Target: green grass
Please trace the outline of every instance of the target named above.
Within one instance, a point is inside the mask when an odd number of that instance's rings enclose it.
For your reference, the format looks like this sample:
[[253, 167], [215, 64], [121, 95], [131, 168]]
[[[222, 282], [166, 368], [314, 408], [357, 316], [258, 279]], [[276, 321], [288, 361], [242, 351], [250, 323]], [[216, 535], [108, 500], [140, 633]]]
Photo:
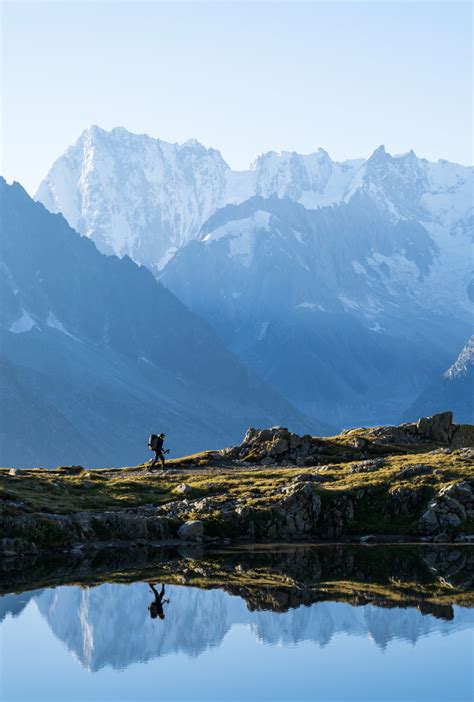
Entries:
[[[462, 459], [459, 450], [450, 454], [430, 453], [431, 448], [409, 447], [402, 456], [398, 446], [396, 453], [385, 457], [384, 464], [374, 472], [350, 473], [354, 464], [353, 460], [340, 461], [341, 453], [352, 438], [350, 433], [325, 440], [328, 454], [339, 457], [337, 463], [328, 463], [321, 472], [321, 466], [309, 468], [281, 467], [215, 467], [215, 453], [210, 456], [210, 465], [194, 468], [210, 454], [204, 452], [169, 463], [167, 473], [146, 473], [143, 466], [85, 471], [77, 475], [68, 475], [65, 471], [37, 469], [20, 471], [12, 477], [7, 469], [0, 469], [0, 497], [3, 501], [2, 511], [5, 516], [21, 513], [68, 514], [84, 510], [101, 512], [107, 509], [131, 508], [146, 505], [159, 506], [176, 500], [212, 497], [214, 510], [208, 514], [199, 513], [199, 518], [207, 523], [206, 533], [224, 535], [228, 529], [218, 510], [227, 500], [235, 500], [252, 509], [256, 520], [265, 520], [269, 509], [284, 496], [279, 490], [288, 485], [301, 473], [318, 472], [333, 480], [313, 487], [326, 505], [343, 495], [354, 496], [361, 490], [369, 491], [367, 495], [356, 501], [355, 517], [348, 533], [409, 533], [412, 524], [419, 516], [420, 506], [404, 514], [381, 517], [392, 490], [401, 487], [422, 492], [422, 507], [442, 487], [454, 481], [474, 479], [474, 466], [472, 461]], [[430, 465], [433, 470], [428, 473], [404, 479], [397, 476], [401, 469], [418, 464]], [[190, 495], [183, 496], [176, 489], [183, 482], [191, 487]], [[188, 516], [193, 516], [192, 505]]]

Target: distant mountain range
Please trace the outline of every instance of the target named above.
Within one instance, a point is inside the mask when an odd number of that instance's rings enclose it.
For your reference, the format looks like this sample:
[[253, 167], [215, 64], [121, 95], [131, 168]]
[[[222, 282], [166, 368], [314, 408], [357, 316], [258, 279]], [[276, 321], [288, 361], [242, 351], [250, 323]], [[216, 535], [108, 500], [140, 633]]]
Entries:
[[4, 412], [0, 440], [0, 463], [18, 465], [53, 465], [63, 462], [95, 465], [134, 462], [147, 457], [146, 437], [156, 426], [168, 431], [170, 445], [177, 454], [237, 442], [248, 425], [283, 424], [298, 432], [327, 433], [351, 425], [393, 423], [453, 407], [458, 421], [472, 421], [472, 372], [442, 378], [472, 333], [474, 290], [472, 247], [474, 236], [473, 169], [443, 161], [431, 163], [411, 153], [392, 157], [381, 146], [369, 158], [336, 163], [321, 149], [310, 155], [283, 152], [262, 154], [248, 171], [232, 171], [219, 153], [192, 140], [179, 146], [117, 128], [109, 132], [92, 126], [56, 161], [36, 194], [47, 210], [32, 201], [19, 185], [0, 187], [2, 201], [0, 390]]
[[[316, 422], [326, 421], [336, 426], [396, 422], [449, 365], [471, 334], [474, 308], [474, 281], [472, 247], [474, 235], [473, 168], [442, 161], [433, 164], [410, 153], [393, 157], [381, 146], [368, 158], [335, 163], [323, 149], [308, 155], [285, 152], [262, 154], [248, 171], [232, 171], [219, 153], [192, 140], [179, 146], [117, 128], [109, 132], [92, 126], [56, 161], [36, 194], [50, 211], [61, 211], [73, 227], [94, 240], [102, 252], [126, 255], [150, 268], [181, 301], [209, 322], [240, 359]], [[429, 402], [422, 414], [431, 414]]]
[[0, 178], [1, 245], [0, 252], [0, 287], [2, 304], [0, 311], [0, 400], [1, 406], [0, 465], [31, 466], [79, 463], [92, 466], [134, 463], [148, 458], [147, 435], [153, 431], [164, 430], [174, 455], [237, 442], [249, 425], [264, 425], [287, 422], [307, 431], [310, 423], [275, 391], [237, 360], [210, 327], [175, 298], [146, 268], [138, 266], [129, 259], [99, 254], [93, 242], [72, 230], [61, 215], [53, 215], [39, 203], [35, 203], [18, 183], [10, 186]]
[[421, 222], [436, 239], [442, 239], [446, 249], [451, 237], [456, 237], [450, 248], [455, 257], [459, 257], [462, 234], [474, 234], [473, 193], [474, 169], [440, 160], [436, 164], [417, 158], [413, 151], [393, 158], [381, 146], [368, 158], [335, 163], [323, 148], [308, 156], [290, 152], [261, 154], [248, 171], [232, 171], [217, 150], [207, 149], [194, 139], [181, 145], [168, 143], [145, 135], [132, 134], [122, 127], [106, 131], [94, 125], [83, 132], [76, 143], [57, 159], [35, 195], [51, 212], [61, 212], [73, 228], [94, 240], [100, 250], [120, 256], [127, 255], [155, 270], [161, 269], [177, 250], [189, 241], [200, 237], [201, 227], [216, 210], [228, 204], [239, 204], [254, 196], [287, 198], [313, 209], [348, 202], [356, 193], [365, 192], [396, 219], [408, 217]]

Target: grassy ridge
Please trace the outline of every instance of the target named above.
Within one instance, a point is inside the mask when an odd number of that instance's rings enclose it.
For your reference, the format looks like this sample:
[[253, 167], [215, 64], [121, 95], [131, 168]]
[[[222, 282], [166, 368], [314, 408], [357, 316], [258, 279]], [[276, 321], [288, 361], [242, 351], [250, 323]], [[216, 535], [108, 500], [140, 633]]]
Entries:
[[[409, 533], [412, 521], [418, 516], [422, 506], [443, 487], [457, 481], [474, 479], [474, 464], [468, 453], [462, 450], [447, 452], [436, 450], [432, 446], [394, 447], [392, 455], [387, 455], [387, 446], [379, 449], [384, 455], [383, 464], [375, 470], [354, 472], [360, 468], [360, 461], [345, 460], [346, 444], [351, 438], [350, 433], [327, 440], [326, 458], [331, 461], [324, 465], [304, 468], [286, 467], [264, 467], [216, 465], [215, 452], [203, 453], [168, 462], [166, 472], [146, 472], [144, 465], [119, 469], [80, 470], [77, 474], [69, 474], [67, 469], [48, 470], [40, 469], [21, 470], [13, 474], [7, 469], [0, 469], [0, 494], [3, 516], [14, 516], [21, 513], [68, 514], [84, 511], [102, 511], [112, 509], [134, 508], [146, 505], [160, 506], [178, 500], [212, 497], [214, 512], [199, 515], [200, 519], [209, 522], [210, 534], [219, 529], [219, 508], [230, 500], [235, 500], [263, 514], [282, 498], [281, 490], [303, 473], [322, 477], [325, 482], [313, 484], [324, 505], [343, 495], [352, 496], [363, 491], [365, 495], [357, 500], [352, 529], [356, 533], [375, 531], [379, 533]], [[405, 491], [405, 502], [409, 502], [410, 493], [418, 493], [418, 503], [400, 514], [386, 514], [385, 505], [395, 491]], [[432, 469], [419, 475], [403, 476], [400, 471], [421, 464]], [[182, 483], [188, 485], [186, 495], [178, 491]], [[196, 517], [190, 504], [189, 518]]]

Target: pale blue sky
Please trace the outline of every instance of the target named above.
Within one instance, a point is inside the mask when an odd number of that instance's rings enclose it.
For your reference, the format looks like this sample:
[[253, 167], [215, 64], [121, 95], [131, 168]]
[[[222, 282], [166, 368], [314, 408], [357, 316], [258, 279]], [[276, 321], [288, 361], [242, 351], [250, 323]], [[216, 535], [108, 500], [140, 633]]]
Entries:
[[2, 173], [9, 179], [20, 180], [32, 194], [54, 160], [91, 123], [108, 129], [118, 125], [175, 143], [193, 137], [220, 150], [230, 166], [244, 169], [261, 151], [285, 149], [307, 153], [323, 146], [336, 160], [368, 155], [382, 142], [392, 154], [414, 149], [419, 156], [472, 164], [472, 5], [468, 2], [218, 2], [171, 2], [63, 1], [55, 2], [2, 0]]

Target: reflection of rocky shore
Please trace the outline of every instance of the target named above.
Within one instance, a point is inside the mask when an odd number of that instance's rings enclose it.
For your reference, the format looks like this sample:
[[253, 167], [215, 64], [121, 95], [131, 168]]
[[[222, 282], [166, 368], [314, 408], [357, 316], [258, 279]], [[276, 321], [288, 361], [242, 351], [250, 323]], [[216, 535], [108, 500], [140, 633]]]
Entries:
[[[207, 648], [219, 645], [233, 625], [248, 625], [259, 639], [268, 643], [294, 643], [306, 640], [325, 645], [338, 633], [371, 637], [377, 645], [385, 648], [393, 638], [413, 642], [433, 631], [446, 633], [474, 623], [474, 590], [474, 549], [470, 547], [379, 547], [307, 547], [245, 550], [214, 553], [141, 550], [122, 554], [119, 560], [117, 552], [96, 555], [94, 560], [78, 560], [38, 564], [38, 570], [28, 570], [37, 588], [74, 582], [84, 584], [8, 596], [0, 601], [0, 614], [20, 615], [23, 607], [32, 598], [58, 638], [65, 642], [86, 667], [96, 670], [108, 664], [119, 669], [132, 663], [176, 652], [196, 656]], [[170, 598], [165, 620], [152, 620], [148, 612], [151, 596], [148, 581], [167, 583], [165, 595]], [[9, 590], [19, 589], [28, 576], [24, 571], [5, 571], [2, 580], [10, 583]]]
[[455, 603], [468, 606], [474, 606], [474, 546], [408, 546], [404, 545], [382, 546], [307, 546], [259, 547], [205, 552], [200, 546], [175, 548], [142, 548], [119, 551], [99, 551], [92, 555], [52, 560], [4, 561], [1, 565], [1, 586], [4, 593], [67, 584], [95, 585], [107, 581], [114, 582], [157, 581], [208, 588], [219, 587], [246, 599], [251, 609], [268, 609], [280, 611], [325, 600], [349, 601], [354, 604], [374, 603], [389, 607], [391, 603], [430, 607], [435, 604]]

